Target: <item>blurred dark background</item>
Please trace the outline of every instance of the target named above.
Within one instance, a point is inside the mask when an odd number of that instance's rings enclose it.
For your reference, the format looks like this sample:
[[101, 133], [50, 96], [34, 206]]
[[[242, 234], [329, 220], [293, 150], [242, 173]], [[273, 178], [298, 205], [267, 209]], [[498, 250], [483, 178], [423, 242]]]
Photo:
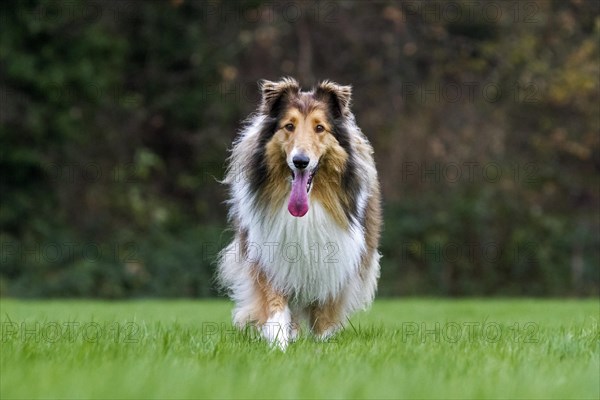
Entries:
[[360, 126], [374, 145], [383, 192], [385, 219], [380, 295], [499, 296], [588, 296], [600, 293], [599, 128], [600, 1], [461, 1], [445, 2], [391, 1], [303, 2], [167, 1], [8, 1], [0, 3], [0, 207], [0, 295], [24, 297], [203, 297], [216, 295], [213, 283], [214, 257], [232, 235], [226, 228], [225, 189], [216, 181], [223, 177], [226, 153], [241, 121], [258, 106], [257, 80], [294, 76], [307, 88], [323, 78], [354, 86], [353, 108]]

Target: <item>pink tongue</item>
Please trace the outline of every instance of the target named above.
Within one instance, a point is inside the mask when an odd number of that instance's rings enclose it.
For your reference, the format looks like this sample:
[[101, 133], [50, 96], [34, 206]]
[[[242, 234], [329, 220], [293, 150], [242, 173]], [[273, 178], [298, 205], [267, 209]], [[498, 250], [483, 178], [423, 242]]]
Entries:
[[309, 177], [309, 173], [306, 171], [297, 171], [293, 180], [291, 194], [288, 205], [288, 210], [294, 217], [303, 217], [308, 211], [308, 200], [307, 185]]

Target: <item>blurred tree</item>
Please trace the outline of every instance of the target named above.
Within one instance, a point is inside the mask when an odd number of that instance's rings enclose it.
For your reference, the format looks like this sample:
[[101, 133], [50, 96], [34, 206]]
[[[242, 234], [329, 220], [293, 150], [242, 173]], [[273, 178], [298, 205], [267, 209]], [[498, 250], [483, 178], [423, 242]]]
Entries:
[[172, 1], [138, 2], [45, 1], [0, 2], [0, 294], [22, 296], [212, 296], [213, 258], [226, 241], [224, 191], [217, 181], [222, 175], [227, 151], [241, 120], [257, 106], [256, 81], [290, 75], [298, 77], [306, 87], [326, 78], [354, 86], [354, 109], [360, 126], [373, 142], [383, 189], [386, 226], [382, 242], [382, 294], [505, 295], [597, 295], [600, 290], [599, 134], [600, 3], [593, 1], [470, 2], [406, 1], [358, 2]]

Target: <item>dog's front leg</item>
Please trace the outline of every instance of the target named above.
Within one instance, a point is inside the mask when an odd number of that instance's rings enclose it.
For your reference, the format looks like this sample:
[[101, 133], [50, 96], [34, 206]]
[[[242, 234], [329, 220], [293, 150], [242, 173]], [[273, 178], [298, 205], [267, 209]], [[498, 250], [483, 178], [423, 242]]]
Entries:
[[270, 344], [278, 346], [281, 350], [285, 350], [292, 339], [292, 327], [291, 312], [288, 303], [287, 298], [272, 288], [266, 281], [263, 276], [259, 281], [259, 285], [264, 297], [264, 308], [266, 316], [266, 321], [260, 326], [262, 335]]
[[341, 320], [342, 316], [342, 302], [338, 299], [333, 300], [333, 299], [321, 304], [314, 304], [310, 309], [310, 318], [309, 322], [312, 333], [320, 340], [327, 340], [343, 327]]

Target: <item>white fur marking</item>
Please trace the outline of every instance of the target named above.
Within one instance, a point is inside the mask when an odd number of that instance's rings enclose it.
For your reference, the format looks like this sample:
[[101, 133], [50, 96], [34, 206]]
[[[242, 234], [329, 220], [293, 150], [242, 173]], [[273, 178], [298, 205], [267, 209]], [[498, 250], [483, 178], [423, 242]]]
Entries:
[[270, 344], [278, 346], [284, 352], [291, 339], [291, 314], [289, 308], [286, 306], [284, 310], [273, 314], [262, 327], [261, 330], [263, 336]]
[[350, 278], [357, 275], [361, 256], [365, 248], [365, 242], [362, 230], [355, 227], [343, 230], [318, 201], [311, 201], [308, 214], [301, 218], [291, 217], [285, 205], [276, 214], [264, 215], [256, 210], [252, 202], [240, 202], [242, 225], [248, 227], [248, 243], [252, 245], [259, 262], [273, 286], [279, 291], [292, 296], [304, 304], [316, 301], [323, 302], [339, 294]]

